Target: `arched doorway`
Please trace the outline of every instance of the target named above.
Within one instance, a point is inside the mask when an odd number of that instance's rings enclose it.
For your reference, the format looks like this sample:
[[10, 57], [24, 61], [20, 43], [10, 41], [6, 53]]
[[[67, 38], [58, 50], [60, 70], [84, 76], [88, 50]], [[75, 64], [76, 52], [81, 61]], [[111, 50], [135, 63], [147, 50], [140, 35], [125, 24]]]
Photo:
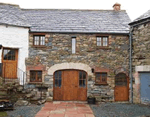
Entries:
[[87, 73], [85, 71], [72, 69], [67, 69], [69, 70], [61, 70], [55, 71], [53, 77], [54, 75], [53, 90], [54, 88], [53, 92], [54, 100], [72, 101], [85, 101], [87, 98]]
[[115, 101], [128, 101], [129, 99], [129, 79], [126, 75], [125, 73], [120, 73], [116, 75], [115, 78], [115, 92], [114, 90]]

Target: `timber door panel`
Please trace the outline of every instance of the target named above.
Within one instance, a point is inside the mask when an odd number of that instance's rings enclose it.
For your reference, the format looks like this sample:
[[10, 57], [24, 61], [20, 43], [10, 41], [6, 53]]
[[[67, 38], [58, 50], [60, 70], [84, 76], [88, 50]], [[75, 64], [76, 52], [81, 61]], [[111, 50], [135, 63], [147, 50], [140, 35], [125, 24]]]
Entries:
[[62, 91], [62, 71], [56, 71], [54, 74], [54, 81], [53, 88], [54, 86], [53, 90], [54, 88], [54, 94], [53, 92], [54, 96], [53, 95], [54, 99], [55, 100], [61, 100], [59, 101], [63, 100], [62, 95], [63, 97], [62, 93], [63, 89]]
[[18, 50], [16, 49], [10, 49], [4, 48], [3, 51], [2, 61], [3, 65], [3, 77], [5, 78], [12, 79], [10, 78], [15, 79], [17, 78], [17, 71], [18, 57]]
[[115, 101], [128, 101], [129, 99], [129, 87], [128, 89], [129, 85], [129, 80], [127, 76], [125, 75], [127, 74], [121, 73], [120, 73], [116, 75], [115, 80], [115, 90], [114, 91]]
[[78, 71], [74, 70], [65, 70], [67, 71], [63, 71], [63, 100], [71, 101], [72, 100], [77, 100], [77, 96], [78, 84], [78, 76], [77, 75]]
[[78, 81], [79, 79], [79, 83], [78, 96], [78, 100], [82, 101], [86, 101], [87, 99], [87, 76], [86, 72], [82, 71], [79, 71], [78, 74], [78, 79], [79, 77]]

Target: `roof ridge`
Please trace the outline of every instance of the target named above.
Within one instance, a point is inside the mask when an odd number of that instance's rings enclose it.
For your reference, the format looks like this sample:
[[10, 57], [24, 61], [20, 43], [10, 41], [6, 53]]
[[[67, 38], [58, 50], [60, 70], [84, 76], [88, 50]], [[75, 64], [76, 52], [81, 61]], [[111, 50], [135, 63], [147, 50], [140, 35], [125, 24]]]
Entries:
[[[113, 10], [109, 9], [108, 10], [106, 9], [45, 9], [39, 8], [31, 9], [21, 8], [21, 10], [58, 10], [71, 11], [114, 11], [115, 13], [116, 11], [115, 11], [112, 9]], [[117, 12], [123, 11], [127, 11], [125, 10], [119, 10], [121, 11], [117, 11]]]
[[0, 5], [7, 5], [14, 6], [19, 8], [21, 7], [17, 4], [8, 3], [4, 3], [0, 2]]

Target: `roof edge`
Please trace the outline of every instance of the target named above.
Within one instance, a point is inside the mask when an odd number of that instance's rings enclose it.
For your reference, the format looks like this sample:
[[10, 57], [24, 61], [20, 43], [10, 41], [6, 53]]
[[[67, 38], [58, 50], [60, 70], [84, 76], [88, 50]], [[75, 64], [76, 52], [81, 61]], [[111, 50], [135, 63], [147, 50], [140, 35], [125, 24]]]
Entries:
[[150, 21], [150, 17], [149, 17], [135, 21], [129, 23], [128, 25], [132, 25], [131, 26], [135, 24], [135, 23], [139, 24], [139, 23], [147, 20]]
[[53, 31], [55, 32], [50, 31], [44, 32], [46, 31], [33, 31], [29, 30], [29, 33], [56, 33], [69, 34], [67, 33], [72, 34], [106, 34], [119, 35], [129, 35], [129, 31], [128, 33], [122, 33], [108, 32], [59, 32]]
[[32, 26], [26, 26], [16, 25], [4, 23], [0, 23], [0, 25], [5, 25], [18, 27], [30, 28]]
[[0, 2], [0, 5], [7, 5], [14, 6], [19, 8], [21, 7], [17, 4], [5, 3]]

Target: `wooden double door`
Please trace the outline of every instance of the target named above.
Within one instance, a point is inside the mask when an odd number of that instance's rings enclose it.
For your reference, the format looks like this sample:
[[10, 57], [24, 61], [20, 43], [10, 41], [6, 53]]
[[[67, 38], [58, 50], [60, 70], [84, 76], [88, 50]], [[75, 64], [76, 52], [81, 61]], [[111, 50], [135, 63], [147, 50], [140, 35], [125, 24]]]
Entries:
[[127, 76], [125, 75], [127, 74], [121, 73], [120, 73], [116, 75], [115, 80], [115, 90], [114, 91], [115, 101], [128, 101], [129, 99], [129, 80]]
[[87, 73], [83, 71], [79, 70], [63, 70], [59, 71], [56, 71], [54, 74], [54, 100], [71, 101], [83, 101], [87, 100]]

